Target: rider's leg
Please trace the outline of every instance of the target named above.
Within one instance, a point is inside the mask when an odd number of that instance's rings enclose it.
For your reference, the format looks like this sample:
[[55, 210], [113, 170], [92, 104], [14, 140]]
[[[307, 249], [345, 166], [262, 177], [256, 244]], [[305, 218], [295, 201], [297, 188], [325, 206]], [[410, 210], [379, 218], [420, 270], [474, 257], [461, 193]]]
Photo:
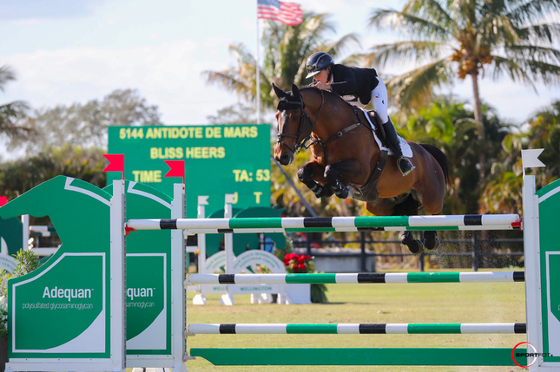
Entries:
[[401, 149], [400, 142], [393, 124], [387, 114], [387, 108], [388, 100], [386, 87], [382, 80], [378, 78], [379, 83], [376, 88], [372, 90], [371, 97], [373, 107], [383, 124], [389, 146], [394, 153], [397, 160], [397, 164], [404, 177], [415, 169], [415, 167], [406, 156], [404, 157]]
[[387, 140], [397, 159], [397, 165], [403, 176], [405, 176], [412, 172], [415, 168], [408, 158], [403, 155], [398, 136], [393, 124], [389, 118], [387, 122], [383, 124]]

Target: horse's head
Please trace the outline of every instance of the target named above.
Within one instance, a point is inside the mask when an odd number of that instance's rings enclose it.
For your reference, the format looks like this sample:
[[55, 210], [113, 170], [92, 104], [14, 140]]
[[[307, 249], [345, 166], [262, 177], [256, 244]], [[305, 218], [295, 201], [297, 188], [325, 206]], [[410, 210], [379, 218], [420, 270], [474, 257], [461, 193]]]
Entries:
[[275, 159], [282, 165], [288, 165], [294, 160], [294, 155], [303, 145], [305, 141], [310, 135], [314, 124], [305, 112], [305, 104], [297, 86], [293, 83], [291, 92], [285, 92], [273, 84], [274, 91], [280, 100], [277, 107], [276, 117], [278, 125], [278, 137], [274, 152]]

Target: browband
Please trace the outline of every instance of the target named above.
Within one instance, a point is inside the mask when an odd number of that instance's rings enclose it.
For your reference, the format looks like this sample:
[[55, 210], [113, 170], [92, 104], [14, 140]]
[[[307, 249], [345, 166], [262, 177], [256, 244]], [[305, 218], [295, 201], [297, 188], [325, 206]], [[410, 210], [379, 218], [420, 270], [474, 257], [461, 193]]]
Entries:
[[290, 101], [284, 98], [282, 98], [279, 102], [277, 106], [277, 110], [282, 111], [292, 109], [300, 109], [304, 108], [304, 104], [302, 102], [298, 101]]

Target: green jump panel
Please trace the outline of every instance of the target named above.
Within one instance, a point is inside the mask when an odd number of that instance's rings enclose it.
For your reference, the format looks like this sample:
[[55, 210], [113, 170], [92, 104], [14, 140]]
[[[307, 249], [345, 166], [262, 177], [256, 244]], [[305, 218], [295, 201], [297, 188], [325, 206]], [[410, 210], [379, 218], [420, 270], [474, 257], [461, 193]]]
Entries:
[[[190, 348], [190, 355], [204, 358], [215, 365], [390, 365], [473, 366], [516, 366], [512, 358], [512, 348]], [[527, 357], [516, 357], [516, 361], [521, 365], [526, 365]], [[516, 349], [516, 353], [526, 353], [526, 349]]]

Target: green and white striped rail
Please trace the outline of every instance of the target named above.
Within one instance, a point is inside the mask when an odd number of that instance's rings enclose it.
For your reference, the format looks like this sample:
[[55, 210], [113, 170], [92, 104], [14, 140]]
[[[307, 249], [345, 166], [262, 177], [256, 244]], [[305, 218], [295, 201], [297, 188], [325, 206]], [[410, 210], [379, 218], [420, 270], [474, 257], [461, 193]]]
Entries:
[[509, 272], [448, 272], [426, 273], [349, 273], [345, 274], [333, 273], [299, 274], [190, 274], [184, 285], [203, 284], [356, 284], [379, 283], [457, 283], [480, 282], [524, 282], [524, 271], [511, 271]]
[[44, 237], [57, 236], [59, 236], [58, 235], [54, 226], [34, 225], [30, 225], [29, 228], [30, 235], [35, 235]]
[[272, 324], [190, 324], [186, 335], [207, 334], [526, 334], [526, 323], [432, 323], [358, 324]]
[[308, 231], [337, 231], [342, 232], [368, 230], [393, 231], [414, 230], [511, 230], [520, 228], [520, 217], [516, 214], [496, 214], [494, 215], [463, 215], [419, 216], [396, 216], [334, 217], [330, 218], [318, 217], [288, 218], [244, 218], [194, 219], [132, 219], [127, 222], [127, 230], [186, 230], [190, 233], [268, 233]]

